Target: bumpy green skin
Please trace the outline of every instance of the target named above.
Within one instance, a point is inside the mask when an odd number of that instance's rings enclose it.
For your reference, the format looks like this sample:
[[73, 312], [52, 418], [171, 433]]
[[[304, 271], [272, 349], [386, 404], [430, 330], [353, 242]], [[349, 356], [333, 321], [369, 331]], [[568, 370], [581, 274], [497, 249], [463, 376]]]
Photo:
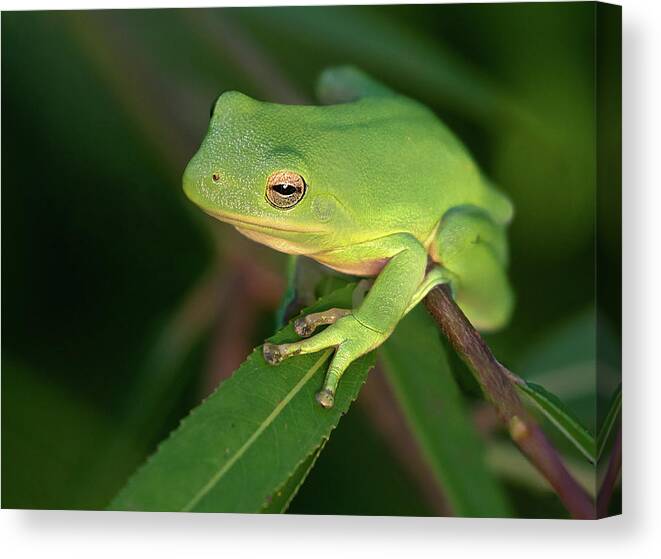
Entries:
[[[206, 138], [184, 173], [184, 188], [188, 197], [210, 215], [229, 223], [250, 238], [284, 252], [305, 255], [335, 269], [361, 276], [377, 276], [371, 289], [358, 308], [305, 319], [295, 324], [300, 334], [308, 337], [319, 324], [332, 324], [323, 331], [299, 343], [264, 346], [265, 359], [274, 364], [291, 355], [336, 348], [319, 401], [323, 406], [331, 406], [339, 378], [353, 360], [379, 346], [392, 332], [399, 320], [436, 284], [450, 282], [457, 302], [475, 326], [484, 330], [498, 329], [508, 321], [513, 299], [505, 272], [507, 261], [506, 225], [513, 215], [510, 202], [488, 184], [462, 144], [429, 109], [414, 100], [401, 96], [351, 67], [327, 70], [319, 79], [319, 97], [327, 106], [292, 106], [259, 102], [237, 92], [225, 92], [216, 102]], [[273, 207], [266, 197], [267, 178], [276, 171], [291, 171], [303, 177], [307, 186], [304, 197], [293, 207], [285, 209]], [[427, 272], [428, 260], [437, 263]]]

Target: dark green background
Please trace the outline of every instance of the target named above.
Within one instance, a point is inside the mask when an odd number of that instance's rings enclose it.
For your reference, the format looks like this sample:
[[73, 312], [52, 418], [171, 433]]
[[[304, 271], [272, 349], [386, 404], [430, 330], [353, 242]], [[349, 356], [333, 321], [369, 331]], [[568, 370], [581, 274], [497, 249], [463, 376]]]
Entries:
[[[273, 329], [273, 312], [283, 287], [284, 257], [244, 240], [226, 225], [213, 223], [185, 200], [180, 187], [181, 172], [205, 133], [211, 102], [224, 90], [237, 89], [262, 100], [311, 103], [316, 75], [327, 65], [353, 63], [395, 88], [428, 103], [462, 138], [487, 174], [513, 199], [517, 214], [511, 228], [511, 274], [518, 298], [513, 324], [489, 339], [499, 358], [520, 374], [537, 378], [565, 399], [592, 429], [597, 421], [596, 402], [606, 403], [617, 377], [620, 310], [619, 147], [619, 45], [614, 28], [599, 36], [593, 3], [529, 4], [2, 13], [2, 506], [22, 508], [102, 508], [155, 445], [217, 381], [236, 366], [245, 352]], [[290, 510], [303, 513], [390, 514], [431, 514], [440, 512], [401, 455], [360, 400], [335, 434]], [[520, 515], [563, 515], [554, 496], [509, 474], [505, 482]], [[600, 312], [603, 382], [595, 393], [595, 308]], [[595, 288], [595, 259], [601, 265], [599, 302]], [[599, 176], [599, 220], [596, 214], [597, 172]]]

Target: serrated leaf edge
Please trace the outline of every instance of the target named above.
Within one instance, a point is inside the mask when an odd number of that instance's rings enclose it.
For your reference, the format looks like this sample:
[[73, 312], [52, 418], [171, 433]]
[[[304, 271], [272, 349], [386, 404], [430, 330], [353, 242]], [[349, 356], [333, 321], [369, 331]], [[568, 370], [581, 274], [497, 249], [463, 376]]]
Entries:
[[201, 488], [193, 497], [181, 510], [187, 512], [197, 505], [200, 501], [218, 482], [222, 477], [241, 457], [277, 417], [285, 407], [310, 379], [325, 362], [332, 352], [327, 350], [323, 352], [321, 356], [306, 372], [297, 383], [274, 408], [270, 414], [260, 423], [258, 427], [244, 443]]
[[[154, 451], [134, 473], [129, 478], [124, 486], [108, 505], [107, 510], [118, 510], [113, 508], [113, 504], [117, 498], [132, 486], [136, 478], [138, 478], [142, 471], [148, 467], [159, 453], [161, 449], [192, 418], [207, 401], [213, 397], [220, 388], [234, 382], [236, 373], [257, 354], [261, 355], [262, 345], [255, 347], [237, 369], [233, 372], [231, 376], [221, 383], [184, 417], [183, 417], [179, 423], [156, 447]], [[335, 424], [331, 426], [327, 434], [322, 437], [322, 445], [325, 445], [329, 439], [332, 432], [337, 426], [340, 418], [346, 414], [351, 406], [356, 400], [360, 392], [360, 389], [365, 382], [370, 371], [375, 367], [373, 363], [367, 367], [365, 379], [359, 386], [355, 397], [350, 400], [346, 411], [341, 412], [340, 416]], [[332, 352], [327, 350], [322, 357], [315, 365], [326, 360]], [[308, 453], [289, 473], [290, 476], [298, 467], [311, 453]], [[302, 310], [300, 314], [308, 313], [318, 302]], [[336, 292], [356, 287], [350, 284], [335, 291]], [[281, 330], [266, 339], [271, 340], [283, 332]], [[296, 318], [292, 318], [288, 324], [291, 324]], [[286, 482], [286, 479], [278, 488], [282, 487]], [[181, 511], [187, 511], [190, 509], [178, 509]], [[374, 352], [372, 352], [366, 355], [373, 355]], [[301, 387], [306, 383], [304, 382]]]

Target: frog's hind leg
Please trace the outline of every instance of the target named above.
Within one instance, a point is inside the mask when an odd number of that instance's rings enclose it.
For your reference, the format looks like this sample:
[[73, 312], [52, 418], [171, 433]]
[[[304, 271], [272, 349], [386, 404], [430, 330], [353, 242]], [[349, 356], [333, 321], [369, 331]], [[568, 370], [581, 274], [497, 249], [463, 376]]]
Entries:
[[433, 260], [450, 273], [452, 290], [456, 302], [474, 326], [482, 330], [494, 330], [501, 327], [508, 321], [513, 309], [513, 296], [506, 273], [506, 269], [508, 257], [505, 230], [503, 226], [495, 223], [485, 211], [473, 206], [461, 206], [448, 211], [443, 217], [437, 234], [430, 248], [430, 254]]
[[323, 104], [332, 104], [345, 103], [368, 97], [392, 97], [397, 95], [394, 91], [353, 66], [330, 67], [323, 71], [318, 80], [316, 89], [317, 96]]

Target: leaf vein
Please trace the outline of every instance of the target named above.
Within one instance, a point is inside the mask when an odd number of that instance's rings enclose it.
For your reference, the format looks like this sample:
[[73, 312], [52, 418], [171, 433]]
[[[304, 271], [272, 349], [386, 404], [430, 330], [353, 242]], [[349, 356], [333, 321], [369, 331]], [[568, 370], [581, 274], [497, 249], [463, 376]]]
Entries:
[[190, 512], [201, 500], [218, 482], [231, 468], [275, 419], [284, 408], [316, 372], [329, 356], [330, 351], [325, 351], [317, 361], [312, 366], [301, 379], [264, 420], [255, 431], [227, 462], [221, 467], [181, 510], [184, 512]]

